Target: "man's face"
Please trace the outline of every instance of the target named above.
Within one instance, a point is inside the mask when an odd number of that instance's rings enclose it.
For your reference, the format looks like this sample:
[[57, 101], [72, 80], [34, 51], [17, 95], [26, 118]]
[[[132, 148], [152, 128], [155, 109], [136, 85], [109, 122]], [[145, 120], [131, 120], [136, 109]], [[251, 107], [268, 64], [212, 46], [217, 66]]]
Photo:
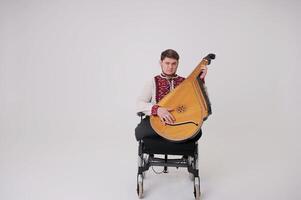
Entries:
[[166, 57], [161, 61], [160, 62], [160, 63], [163, 73], [167, 75], [172, 75], [176, 73], [178, 65], [178, 61], [175, 59]]

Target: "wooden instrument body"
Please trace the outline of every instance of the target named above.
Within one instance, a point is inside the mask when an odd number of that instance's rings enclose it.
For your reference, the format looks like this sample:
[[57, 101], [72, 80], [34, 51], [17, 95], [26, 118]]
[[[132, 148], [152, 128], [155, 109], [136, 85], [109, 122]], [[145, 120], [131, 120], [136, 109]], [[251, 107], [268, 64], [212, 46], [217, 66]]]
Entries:
[[199, 77], [201, 70], [208, 64], [208, 60], [204, 59], [201, 62], [189, 76], [178, 86], [157, 103], [160, 107], [164, 107], [173, 109], [171, 112], [175, 119], [175, 122], [172, 124], [163, 124], [158, 116], [150, 116], [150, 122], [152, 127], [159, 135], [168, 140], [178, 142], [182, 142], [189, 139], [194, 137], [200, 130], [203, 123], [211, 113], [211, 108], [209, 99], [207, 94], [206, 89], [203, 83]]

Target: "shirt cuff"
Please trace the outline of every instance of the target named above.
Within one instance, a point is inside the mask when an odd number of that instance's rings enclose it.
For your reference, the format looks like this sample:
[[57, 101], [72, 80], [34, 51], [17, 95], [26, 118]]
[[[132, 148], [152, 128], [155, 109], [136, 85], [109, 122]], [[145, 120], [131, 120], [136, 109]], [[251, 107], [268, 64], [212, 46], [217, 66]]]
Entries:
[[157, 111], [159, 107], [159, 105], [153, 105], [151, 109], [151, 115], [157, 116], [155, 115], [157, 115]]

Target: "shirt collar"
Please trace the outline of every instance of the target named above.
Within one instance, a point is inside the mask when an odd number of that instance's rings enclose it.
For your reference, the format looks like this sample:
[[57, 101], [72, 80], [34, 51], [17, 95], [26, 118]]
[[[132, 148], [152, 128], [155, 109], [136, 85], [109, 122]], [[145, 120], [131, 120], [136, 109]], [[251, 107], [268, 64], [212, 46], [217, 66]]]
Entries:
[[172, 80], [178, 77], [178, 75], [176, 74], [170, 75], [170, 76], [163, 73], [163, 72], [159, 75], [163, 78], [164, 78], [168, 80]]

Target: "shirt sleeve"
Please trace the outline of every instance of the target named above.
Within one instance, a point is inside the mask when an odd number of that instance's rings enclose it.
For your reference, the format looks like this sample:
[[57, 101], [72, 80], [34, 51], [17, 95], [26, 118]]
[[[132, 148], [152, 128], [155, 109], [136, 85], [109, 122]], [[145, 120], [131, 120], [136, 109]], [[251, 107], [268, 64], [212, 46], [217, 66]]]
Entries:
[[154, 88], [154, 81], [152, 80], [150, 81], [149, 81], [144, 85], [143, 89], [137, 99], [136, 104], [136, 112], [142, 112], [146, 115], [151, 115], [152, 113], [152, 108], [154, 105], [154, 103], [152, 103], [152, 99]]

